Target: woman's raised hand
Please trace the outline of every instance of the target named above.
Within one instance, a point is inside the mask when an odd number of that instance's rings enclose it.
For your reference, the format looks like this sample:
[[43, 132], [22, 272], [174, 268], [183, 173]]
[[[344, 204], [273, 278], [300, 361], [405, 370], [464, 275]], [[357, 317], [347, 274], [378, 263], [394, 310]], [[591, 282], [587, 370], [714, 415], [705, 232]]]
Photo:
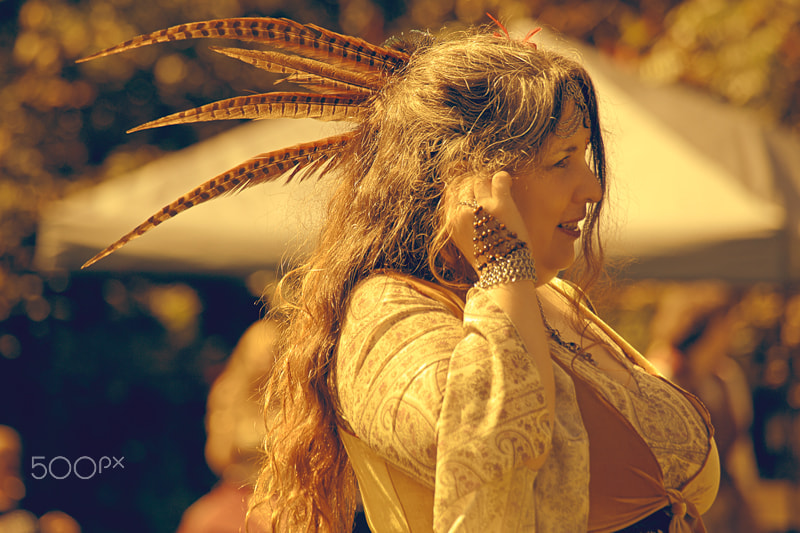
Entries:
[[474, 205], [471, 198], [462, 198], [457, 216], [454, 237], [455, 243], [477, 272], [478, 260], [475, 256], [473, 241], [474, 231], [474, 207], [467, 204], [480, 206], [487, 214], [491, 215], [499, 222], [504, 224], [507, 229], [515, 233], [517, 238], [530, 246], [528, 232], [523, 219], [511, 194], [512, 176], [506, 171], [500, 171], [489, 177], [476, 177], [473, 183]]

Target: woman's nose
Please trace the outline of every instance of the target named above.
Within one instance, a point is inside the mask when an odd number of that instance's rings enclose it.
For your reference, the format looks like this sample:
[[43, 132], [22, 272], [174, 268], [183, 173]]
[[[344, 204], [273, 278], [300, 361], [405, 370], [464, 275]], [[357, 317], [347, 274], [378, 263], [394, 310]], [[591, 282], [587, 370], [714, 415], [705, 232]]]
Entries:
[[577, 201], [583, 203], [598, 203], [603, 197], [603, 187], [597, 176], [586, 163], [582, 171], [580, 185], [577, 191]]

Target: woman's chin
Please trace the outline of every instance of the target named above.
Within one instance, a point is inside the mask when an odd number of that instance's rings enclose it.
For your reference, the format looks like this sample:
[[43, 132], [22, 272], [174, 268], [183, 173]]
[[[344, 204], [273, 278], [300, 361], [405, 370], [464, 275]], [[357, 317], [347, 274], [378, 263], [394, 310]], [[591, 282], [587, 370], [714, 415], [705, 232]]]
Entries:
[[537, 278], [545, 282], [558, 275], [558, 273], [567, 269], [573, 265], [576, 256], [574, 252], [571, 248], [570, 250], [557, 255], [552, 255], [544, 259], [536, 260], [535, 264], [537, 272]]

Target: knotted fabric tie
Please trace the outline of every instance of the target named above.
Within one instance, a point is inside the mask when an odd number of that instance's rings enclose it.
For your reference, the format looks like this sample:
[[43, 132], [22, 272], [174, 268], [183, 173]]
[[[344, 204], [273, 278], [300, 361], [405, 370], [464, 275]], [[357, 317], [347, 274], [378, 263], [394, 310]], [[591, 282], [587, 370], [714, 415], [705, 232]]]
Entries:
[[707, 533], [705, 526], [700, 518], [700, 514], [694, 504], [686, 500], [680, 491], [673, 489], [667, 489], [666, 491], [670, 503], [672, 516], [669, 528], [669, 533]]

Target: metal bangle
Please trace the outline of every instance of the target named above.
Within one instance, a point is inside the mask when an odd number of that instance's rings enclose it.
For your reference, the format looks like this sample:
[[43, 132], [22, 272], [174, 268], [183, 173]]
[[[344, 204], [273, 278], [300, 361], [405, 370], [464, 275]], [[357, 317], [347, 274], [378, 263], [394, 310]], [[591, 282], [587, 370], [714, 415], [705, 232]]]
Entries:
[[487, 263], [482, 266], [479, 273], [479, 278], [474, 287], [485, 289], [496, 285], [525, 280], [531, 280], [535, 283], [537, 279], [536, 274], [535, 265], [529, 249], [525, 246], [514, 251], [508, 254], [501, 260]]

